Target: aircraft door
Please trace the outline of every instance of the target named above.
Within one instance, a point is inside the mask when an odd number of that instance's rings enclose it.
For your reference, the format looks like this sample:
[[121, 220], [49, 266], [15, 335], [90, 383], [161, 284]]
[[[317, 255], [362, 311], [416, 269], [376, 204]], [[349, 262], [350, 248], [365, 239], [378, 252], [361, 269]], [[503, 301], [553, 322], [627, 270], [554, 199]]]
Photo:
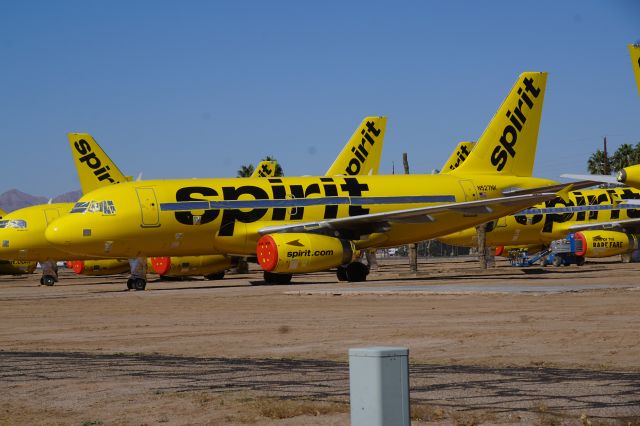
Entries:
[[46, 209], [45, 210], [45, 218], [48, 226], [48, 224], [49, 224], [60, 216], [58, 209], [50, 208]]
[[463, 180], [459, 182], [461, 183], [460, 184], [463, 189], [465, 196], [465, 201], [470, 201], [477, 200], [478, 198], [477, 190], [475, 186], [471, 180]]
[[141, 211], [141, 227], [155, 227], [160, 226], [159, 219], [159, 210], [154, 188], [136, 188], [136, 189]]

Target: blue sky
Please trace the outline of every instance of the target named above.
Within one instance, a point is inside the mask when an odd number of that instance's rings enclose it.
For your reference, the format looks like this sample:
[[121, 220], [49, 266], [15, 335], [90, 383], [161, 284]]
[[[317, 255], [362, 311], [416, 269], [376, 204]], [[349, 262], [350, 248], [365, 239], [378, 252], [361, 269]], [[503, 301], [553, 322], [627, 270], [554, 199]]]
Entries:
[[441, 166], [459, 140], [477, 140], [517, 77], [522, 71], [549, 71], [535, 172], [539, 177], [557, 178], [562, 172], [585, 172], [587, 157], [600, 146], [605, 135], [612, 150], [622, 143], [640, 143], [640, 104], [626, 45], [640, 39], [640, 1], [434, 2], [250, 1], [80, 1], [3, 2], [0, 8], [0, 146], [0, 193], [13, 187], [37, 195], [53, 196], [79, 187], [66, 135], [70, 131], [90, 132], [126, 174], [144, 173], [144, 178], [233, 177], [241, 164], [256, 163], [267, 154], [277, 157], [288, 176], [323, 174], [365, 115], [387, 115], [389, 119], [380, 173], [401, 169], [402, 152], [408, 152], [413, 173], [428, 172]]

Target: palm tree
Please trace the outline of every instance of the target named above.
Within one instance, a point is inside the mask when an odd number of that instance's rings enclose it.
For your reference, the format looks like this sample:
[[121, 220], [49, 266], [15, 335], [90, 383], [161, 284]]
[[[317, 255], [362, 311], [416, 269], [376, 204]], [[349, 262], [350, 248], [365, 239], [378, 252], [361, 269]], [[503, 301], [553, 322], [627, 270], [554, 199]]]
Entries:
[[254, 172], [254, 167], [251, 163], [247, 165], [242, 165], [238, 171], [237, 172], [237, 177], [250, 177]]
[[622, 144], [615, 152], [612, 157], [612, 167], [614, 171], [618, 171], [622, 169], [631, 165], [635, 164], [635, 157], [637, 153], [634, 148], [631, 144]]
[[590, 174], [601, 175], [605, 174], [605, 156], [602, 150], [599, 149], [589, 157], [587, 167], [588, 165], [588, 170]]

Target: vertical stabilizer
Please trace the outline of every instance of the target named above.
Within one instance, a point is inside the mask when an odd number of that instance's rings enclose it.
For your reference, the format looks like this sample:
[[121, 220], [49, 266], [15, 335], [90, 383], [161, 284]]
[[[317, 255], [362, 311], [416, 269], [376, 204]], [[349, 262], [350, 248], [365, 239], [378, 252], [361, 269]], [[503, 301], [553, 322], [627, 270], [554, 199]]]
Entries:
[[440, 173], [448, 173], [452, 171], [461, 165], [466, 159], [471, 152], [474, 146], [475, 146], [475, 142], [460, 142], [447, 161], [441, 169]]
[[533, 169], [546, 85], [547, 72], [527, 72], [520, 75], [517, 81], [481, 136], [473, 150], [468, 157], [458, 168], [451, 172], [457, 174], [497, 174], [530, 177]]
[[69, 133], [68, 136], [82, 191], [85, 194], [100, 187], [108, 185], [127, 181], [127, 179], [94, 139], [91, 135], [84, 133]]
[[387, 121], [387, 117], [366, 117], [362, 122], [326, 173], [327, 176], [340, 175], [372, 175], [378, 173]]
[[254, 178], [259, 177], [271, 177], [275, 176], [276, 168], [277, 165], [276, 161], [261, 161], [255, 169], [253, 173], [250, 177]]

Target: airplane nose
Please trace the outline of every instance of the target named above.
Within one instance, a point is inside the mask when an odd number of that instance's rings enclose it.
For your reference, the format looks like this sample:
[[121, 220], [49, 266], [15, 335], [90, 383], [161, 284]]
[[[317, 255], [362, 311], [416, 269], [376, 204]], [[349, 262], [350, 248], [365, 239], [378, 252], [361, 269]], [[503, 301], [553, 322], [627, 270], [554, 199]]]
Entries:
[[45, 237], [47, 241], [51, 244], [56, 245], [67, 245], [71, 243], [73, 239], [68, 225], [63, 222], [67, 222], [61, 217], [45, 229]]

